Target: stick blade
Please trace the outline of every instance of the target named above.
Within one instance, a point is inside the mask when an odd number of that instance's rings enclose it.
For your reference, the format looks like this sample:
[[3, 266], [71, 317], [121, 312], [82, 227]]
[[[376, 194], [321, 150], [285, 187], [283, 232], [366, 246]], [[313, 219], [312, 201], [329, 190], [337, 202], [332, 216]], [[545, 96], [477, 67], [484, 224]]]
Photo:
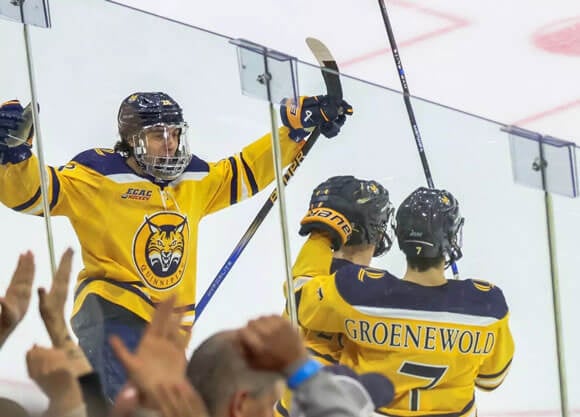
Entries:
[[339, 99], [343, 97], [342, 89], [338, 74], [339, 72], [337, 64], [329, 49], [323, 42], [316, 38], [311, 37], [307, 37], [306, 42], [309, 48], [317, 60], [322, 69], [322, 73], [327, 89], [328, 96], [329, 95]]
[[308, 46], [318, 61], [321, 66], [323, 66], [325, 61], [334, 61], [334, 58], [328, 48], [323, 42], [316, 38], [312, 37], [307, 37], [306, 42]]

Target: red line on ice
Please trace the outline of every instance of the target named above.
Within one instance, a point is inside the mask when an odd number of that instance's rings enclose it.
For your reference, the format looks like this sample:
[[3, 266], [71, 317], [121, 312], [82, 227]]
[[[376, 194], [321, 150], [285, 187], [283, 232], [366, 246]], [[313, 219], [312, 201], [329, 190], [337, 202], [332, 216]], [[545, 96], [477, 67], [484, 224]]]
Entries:
[[[416, 5], [410, 2], [402, 0], [396, 0], [389, 3], [402, 7], [415, 10], [420, 13], [432, 16], [449, 21], [451, 24], [443, 26], [442, 28], [427, 32], [402, 41], [397, 43], [399, 48], [409, 46], [433, 38], [443, 35], [469, 25], [468, 21], [462, 18], [437, 10]], [[343, 61], [339, 64], [342, 68], [372, 59], [392, 51], [390, 48], [382, 48]]]

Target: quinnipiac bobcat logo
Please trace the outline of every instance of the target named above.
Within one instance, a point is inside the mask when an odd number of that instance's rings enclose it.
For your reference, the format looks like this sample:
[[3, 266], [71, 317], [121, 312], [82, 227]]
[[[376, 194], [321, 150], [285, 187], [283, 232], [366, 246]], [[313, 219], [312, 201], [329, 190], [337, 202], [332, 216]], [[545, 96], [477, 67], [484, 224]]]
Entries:
[[171, 212], [159, 212], [146, 217], [134, 237], [132, 250], [135, 266], [144, 282], [150, 287], [157, 290], [167, 290], [179, 284], [182, 280], [187, 262], [187, 254], [186, 249], [189, 243], [189, 229], [187, 218], [177, 213]]

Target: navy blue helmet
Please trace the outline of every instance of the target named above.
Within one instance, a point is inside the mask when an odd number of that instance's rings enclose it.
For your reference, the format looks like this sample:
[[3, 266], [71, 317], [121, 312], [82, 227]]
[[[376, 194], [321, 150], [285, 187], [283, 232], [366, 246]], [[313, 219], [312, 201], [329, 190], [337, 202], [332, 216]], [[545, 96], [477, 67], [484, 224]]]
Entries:
[[[170, 181], [182, 174], [192, 159], [186, 135], [188, 125], [184, 121], [182, 109], [177, 102], [167, 94], [160, 92], [136, 92], [124, 99], [120, 106], [118, 114], [118, 130], [123, 142], [127, 144], [130, 150], [129, 155], [134, 156], [137, 163], [145, 172], [162, 181]], [[173, 145], [174, 140], [177, 139], [177, 144]]]
[[461, 258], [462, 230], [464, 219], [460, 214], [458, 201], [452, 194], [445, 190], [432, 189], [420, 187], [407, 197], [398, 208], [396, 216], [396, 233], [400, 249], [409, 257], [430, 258], [445, 257], [447, 263], [451, 263]]

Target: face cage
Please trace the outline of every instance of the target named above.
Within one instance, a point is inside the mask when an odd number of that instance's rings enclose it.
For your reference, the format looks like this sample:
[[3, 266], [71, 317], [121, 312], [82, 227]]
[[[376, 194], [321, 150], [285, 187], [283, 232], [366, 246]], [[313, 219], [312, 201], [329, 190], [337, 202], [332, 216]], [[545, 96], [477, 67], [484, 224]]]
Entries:
[[459, 222], [455, 230], [455, 233], [450, 236], [449, 241], [449, 246], [445, 252], [446, 263], [445, 264], [445, 268], [448, 268], [451, 264], [460, 259], [461, 259], [462, 255], [463, 232], [464, 218], [462, 217]]
[[[192, 158], [189, 148], [187, 137], [187, 131], [188, 127], [187, 123], [183, 122], [178, 124], [158, 124], [143, 127], [139, 134], [135, 136], [136, 142], [134, 146], [134, 156], [138, 164], [145, 172], [154, 177], [161, 180], [168, 181], [174, 180], [182, 174], [189, 164]], [[148, 134], [154, 130], [161, 130], [163, 139], [167, 142], [170, 135], [171, 129], [180, 129], [177, 148], [174, 155], [148, 155]]]
[[381, 223], [378, 227], [379, 234], [380, 238], [377, 244], [374, 252], [372, 257], [378, 257], [383, 255], [388, 252], [391, 248], [394, 242], [395, 234], [395, 209], [392, 203], [389, 202], [386, 209], [387, 211], [387, 220]]

